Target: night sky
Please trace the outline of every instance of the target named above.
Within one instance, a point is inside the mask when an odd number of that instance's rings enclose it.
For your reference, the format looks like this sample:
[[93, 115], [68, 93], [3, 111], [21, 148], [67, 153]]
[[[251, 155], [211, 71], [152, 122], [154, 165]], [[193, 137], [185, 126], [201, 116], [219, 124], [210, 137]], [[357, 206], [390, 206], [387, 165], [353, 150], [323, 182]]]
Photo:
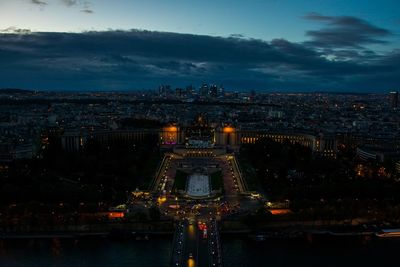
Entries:
[[94, 91], [154, 89], [160, 84], [169, 84], [173, 86], [199, 85], [203, 82], [221, 84], [228, 90], [250, 90], [291, 92], [300, 91], [386, 92], [400, 89], [400, 3], [396, 0], [365, 1], [351, 0], [312, 0], [218, 1], [150, 0], [144, 1], [122, 0], [0, 0], [0, 87], [52, 90]]

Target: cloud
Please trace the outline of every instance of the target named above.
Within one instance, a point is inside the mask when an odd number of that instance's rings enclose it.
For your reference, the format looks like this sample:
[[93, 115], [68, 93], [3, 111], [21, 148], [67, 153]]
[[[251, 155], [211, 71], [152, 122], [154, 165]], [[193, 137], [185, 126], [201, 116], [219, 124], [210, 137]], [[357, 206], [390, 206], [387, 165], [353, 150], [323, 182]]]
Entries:
[[44, 0], [30, 0], [31, 3], [37, 5], [43, 6], [48, 5], [48, 2]]
[[11, 26], [5, 29], [0, 29], [0, 33], [10, 33], [23, 34], [27, 34], [31, 33], [31, 30], [29, 29], [24, 29], [13, 26]]
[[244, 34], [230, 34], [230, 37], [235, 38], [246, 38]]
[[305, 19], [324, 24], [324, 28], [317, 30], [311, 30], [306, 32], [306, 36], [311, 37], [311, 41], [307, 43], [319, 47], [343, 47], [360, 48], [364, 45], [373, 44], [386, 44], [387, 42], [386, 37], [389, 37], [393, 34], [388, 30], [375, 26], [364, 20], [355, 17], [347, 16], [325, 16], [318, 13], [310, 13], [304, 17]]
[[339, 51], [326, 47], [322, 49], [303, 43], [295, 43], [282, 39], [268, 41], [237, 37], [214, 37], [210, 36], [133, 30], [129, 31], [110, 30], [100, 32], [62, 33], [0, 34], [0, 87], [18, 87], [42, 89], [85, 90], [117, 90], [155, 88], [161, 83], [168, 83], [174, 86], [183, 86], [187, 84], [199, 84], [206, 82], [221, 84], [231, 90], [250, 89], [288, 91], [325, 90], [341, 90], [368, 91], [387, 90], [397, 86], [400, 75], [400, 50], [395, 50], [385, 54], [378, 54], [366, 49], [343, 49]]
[[83, 9], [80, 11], [86, 13], [86, 14], [90, 14], [94, 13], [93, 9], [91, 7], [92, 5], [90, 1], [85, 0], [83, 3]]
[[81, 12], [85, 13], [90, 14], [94, 13], [94, 11], [90, 9], [82, 9]]
[[[80, 7], [82, 13], [90, 14], [94, 13], [93, 9], [91, 7], [92, 5], [90, 1], [86, 0], [57, 0], [59, 4], [63, 5], [67, 7]], [[43, 7], [48, 5], [51, 3], [56, 3], [53, 1], [54, 2], [50, 2], [47, 0], [29, 0], [29, 3], [37, 5]]]
[[62, 3], [68, 7], [76, 6], [80, 6], [81, 8], [81, 10], [80, 11], [87, 14], [91, 14], [94, 13], [94, 12], [91, 7], [91, 2], [86, 0], [87, 1], [69, 0], [60, 0]]
[[78, 2], [78, 0], [61, 0], [61, 2], [65, 5], [69, 7], [76, 5]]

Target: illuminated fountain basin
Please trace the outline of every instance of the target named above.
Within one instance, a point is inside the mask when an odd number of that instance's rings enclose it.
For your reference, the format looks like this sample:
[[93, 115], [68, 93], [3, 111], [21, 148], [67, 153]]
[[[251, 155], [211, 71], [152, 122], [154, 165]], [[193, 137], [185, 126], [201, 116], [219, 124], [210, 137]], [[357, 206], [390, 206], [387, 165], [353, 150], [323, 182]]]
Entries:
[[210, 180], [209, 176], [204, 174], [194, 173], [188, 177], [188, 180], [186, 188], [186, 194], [190, 197], [197, 198], [208, 197], [210, 194]]

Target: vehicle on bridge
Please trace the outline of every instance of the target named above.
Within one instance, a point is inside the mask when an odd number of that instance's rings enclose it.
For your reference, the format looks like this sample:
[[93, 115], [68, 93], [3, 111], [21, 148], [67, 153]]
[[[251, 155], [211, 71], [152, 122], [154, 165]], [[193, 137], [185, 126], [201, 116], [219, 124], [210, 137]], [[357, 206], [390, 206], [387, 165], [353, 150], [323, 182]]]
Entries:
[[207, 239], [208, 238], [207, 229], [207, 228], [203, 230], [203, 239]]

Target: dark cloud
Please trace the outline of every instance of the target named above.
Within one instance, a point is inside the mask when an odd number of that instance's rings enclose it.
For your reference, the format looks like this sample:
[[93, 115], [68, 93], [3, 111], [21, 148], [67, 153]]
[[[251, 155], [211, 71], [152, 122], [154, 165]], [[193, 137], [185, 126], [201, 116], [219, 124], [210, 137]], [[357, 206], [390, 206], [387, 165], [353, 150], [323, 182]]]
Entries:
[[27, 34], [31, 33], [31, 30], [27, 29], [22, 29], [14, 26], [10, 26], [12, 27], [9, 27], [5, 29], [0, 29], [0, 33], [12, 33], [23, 34]]
[[91, 2], [86, 0], [60, 0], [62, 4], [66, 5], [67, 7], [80, 6], [81, 10], [80, 11], [87, 14], [91, 14], [95, 12], [93, 10], [91, 7]]
[[91, 14], [94, 13], [93, 9], [91, 7], [92, 5], [90, 1], [85, 0], [83, 3], [83, 9], [80, 11], [87, 14]]
[[[400, 52], [396, 50], [384, 55], [378, 55], [369, 50], [345, 50], [316, 49], [307, 44], [293, 43], [283, 39], [276, 39], [269, 42], [253, 39], [229, 36], [228, 38], [172, 33], [131, 30], [132, 31], [118, 31], [67, 33], [0, 34], [0, 87], [17, 87], [47, 89], [86, 90], [119, 90], [149, 88], [156, 88], [159, 83], [168, 83], [174, 86], [183, 86], [187, 84], [200, 84], [204, 82], [223, 84], [231, 90], [250, 89], [290, 91], [321, 90], [351, 90], [369, 91], [386, 90], [398, 85], [400, 74]], [[330, 58], [335, 53], [335, 58]]]
[[94, 13], [94, 11], [90, 9], [84, 9], [80, 11], [84, 13], [90, 14]]
[[43, 6], [48, 4], [48, 2], [44, 0], [30, 0], [31, 3], [37, 5]]
[[[63, 5], [67, 7], [80, 7], [81, 9], [80, 11], [87, 14], [91, 14], [95, 12], [93, 10], [91, 7], [92, 5], [90, 1], [86, 0], [58, 0], [58, 3]], [[30, 3], [33, 4], [43, 7], [49, 5], [49, 2], [48, 0], [29, 0]], [[55, 2], [50, 2], [50, 3], [54, 3]]]
[[70, 7], [75, 5], [78, 4], [78, 0], [61, 0], [62, 3], [67, 6]]
[[245, 38], [245, 35], [243, 34], [231, 34], [230, 37], [235, 38]]
[[355, 17], [347, 16], [326, 16], [316, 13], [311, 13], [305, 16], [305, 19], [325, 24], [327, 26], [319, 30], [311, 30], [306, 32], [307, 36], [311, 37], [311, 41], [308, 43], [315, 46], [324, 47], [348, 47], [359, 48], [364, 45], [373, 44], [384, 44], [388, 42], [384, 38], [388, 37], [392, 35], [390, 31], [373, 25], [364, 20]]

